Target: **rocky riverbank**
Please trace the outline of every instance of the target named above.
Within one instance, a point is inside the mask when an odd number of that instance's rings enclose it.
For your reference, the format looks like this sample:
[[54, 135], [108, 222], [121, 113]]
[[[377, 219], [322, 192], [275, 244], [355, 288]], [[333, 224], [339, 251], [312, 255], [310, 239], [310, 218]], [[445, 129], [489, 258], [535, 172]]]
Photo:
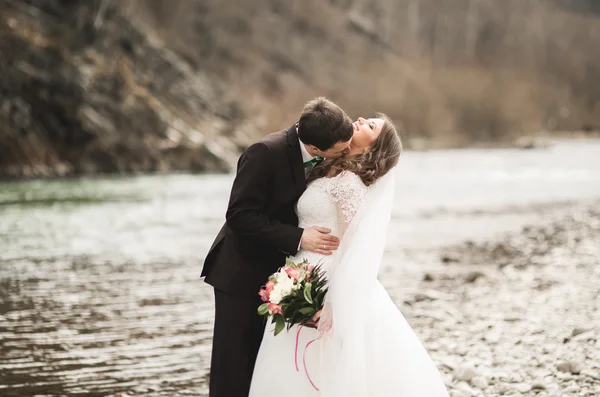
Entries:
[[575, 212], [544, 227], [527, 227], [519, 234], [507, 236], [500, 241], [476, 244], [470, 242], [446, 248], [441, 255], [438, 270], [427, 273], [418, 291], [406, 298], [403, 311], [435, 359], [455, 397], [482, 396], [598, 396], [600, 390], [600, 203], [590, 208]]

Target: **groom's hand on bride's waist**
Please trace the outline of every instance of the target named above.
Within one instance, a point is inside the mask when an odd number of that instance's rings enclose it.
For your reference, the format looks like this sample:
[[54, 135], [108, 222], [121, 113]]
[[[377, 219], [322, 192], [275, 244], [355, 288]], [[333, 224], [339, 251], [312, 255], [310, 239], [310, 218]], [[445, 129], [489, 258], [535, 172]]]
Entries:
[[331, 255], [339, 246], [340, 241], [338, 237], [331, 235], [331, 229], [314, 226], [304, 229], [301, 240], [301, 248], [312, 252], [324, 255]]

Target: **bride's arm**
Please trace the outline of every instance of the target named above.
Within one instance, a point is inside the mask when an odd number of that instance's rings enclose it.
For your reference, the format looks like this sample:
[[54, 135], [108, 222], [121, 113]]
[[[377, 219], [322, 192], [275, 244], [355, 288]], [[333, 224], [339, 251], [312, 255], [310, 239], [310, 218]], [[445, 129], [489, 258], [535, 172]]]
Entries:
[[[364, 184], [358, 175], [346, 171], [331, 180], [328, 190], [328, 192], [333, 198], [336, 204], [338, 223], [340, 230], [340, 238], [342, 238], [364, 201], [365, 196], [368, 189]], [[332, 318], [331, 305], [327, 303], [327, 298], [323, 308], [319, 315], [319, 320], [318, 329], [322, 332], [328, 332], [332, 327]]]
[[340, 228], [340, 238], [344, 235], [347, 229], [363, 202], [368, 189], [364, 184], [359, 176], [351, 172], [345, 171], [331, 180], [328, 191], [336, 203], [337, 210], [338, 224]]

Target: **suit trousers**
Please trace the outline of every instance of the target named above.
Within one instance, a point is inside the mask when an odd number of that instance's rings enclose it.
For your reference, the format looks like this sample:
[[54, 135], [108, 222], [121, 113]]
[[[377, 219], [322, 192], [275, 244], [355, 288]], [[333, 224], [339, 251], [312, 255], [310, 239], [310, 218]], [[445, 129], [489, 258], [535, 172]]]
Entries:
[[258, 307], [262, 302], [257, 292], [256, 298], [235, 296], [220, 290], [215, 289], [215, 317], [213, 341], [209, 387], [209, 397], [248, 397], [254, 368], [267, 320], [257, 314]]

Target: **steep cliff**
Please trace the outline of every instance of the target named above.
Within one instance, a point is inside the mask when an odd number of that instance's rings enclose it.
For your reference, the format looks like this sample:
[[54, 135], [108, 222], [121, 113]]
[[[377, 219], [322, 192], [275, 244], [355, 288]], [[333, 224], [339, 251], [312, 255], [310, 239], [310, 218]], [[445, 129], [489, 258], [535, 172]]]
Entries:
[[92, 1], [19, 0], [0, 2], [0, 176], [47, 176], [103, 172], [125, 172], [190, 169], [195, 170], [227, 170], [234, 163], [239, 149], [235, 143], [243, 140], [245, 118], [235, 100], [230, 100], [217, 81], [196, 71], [131, 18], [126, 17], [119, 5]]

